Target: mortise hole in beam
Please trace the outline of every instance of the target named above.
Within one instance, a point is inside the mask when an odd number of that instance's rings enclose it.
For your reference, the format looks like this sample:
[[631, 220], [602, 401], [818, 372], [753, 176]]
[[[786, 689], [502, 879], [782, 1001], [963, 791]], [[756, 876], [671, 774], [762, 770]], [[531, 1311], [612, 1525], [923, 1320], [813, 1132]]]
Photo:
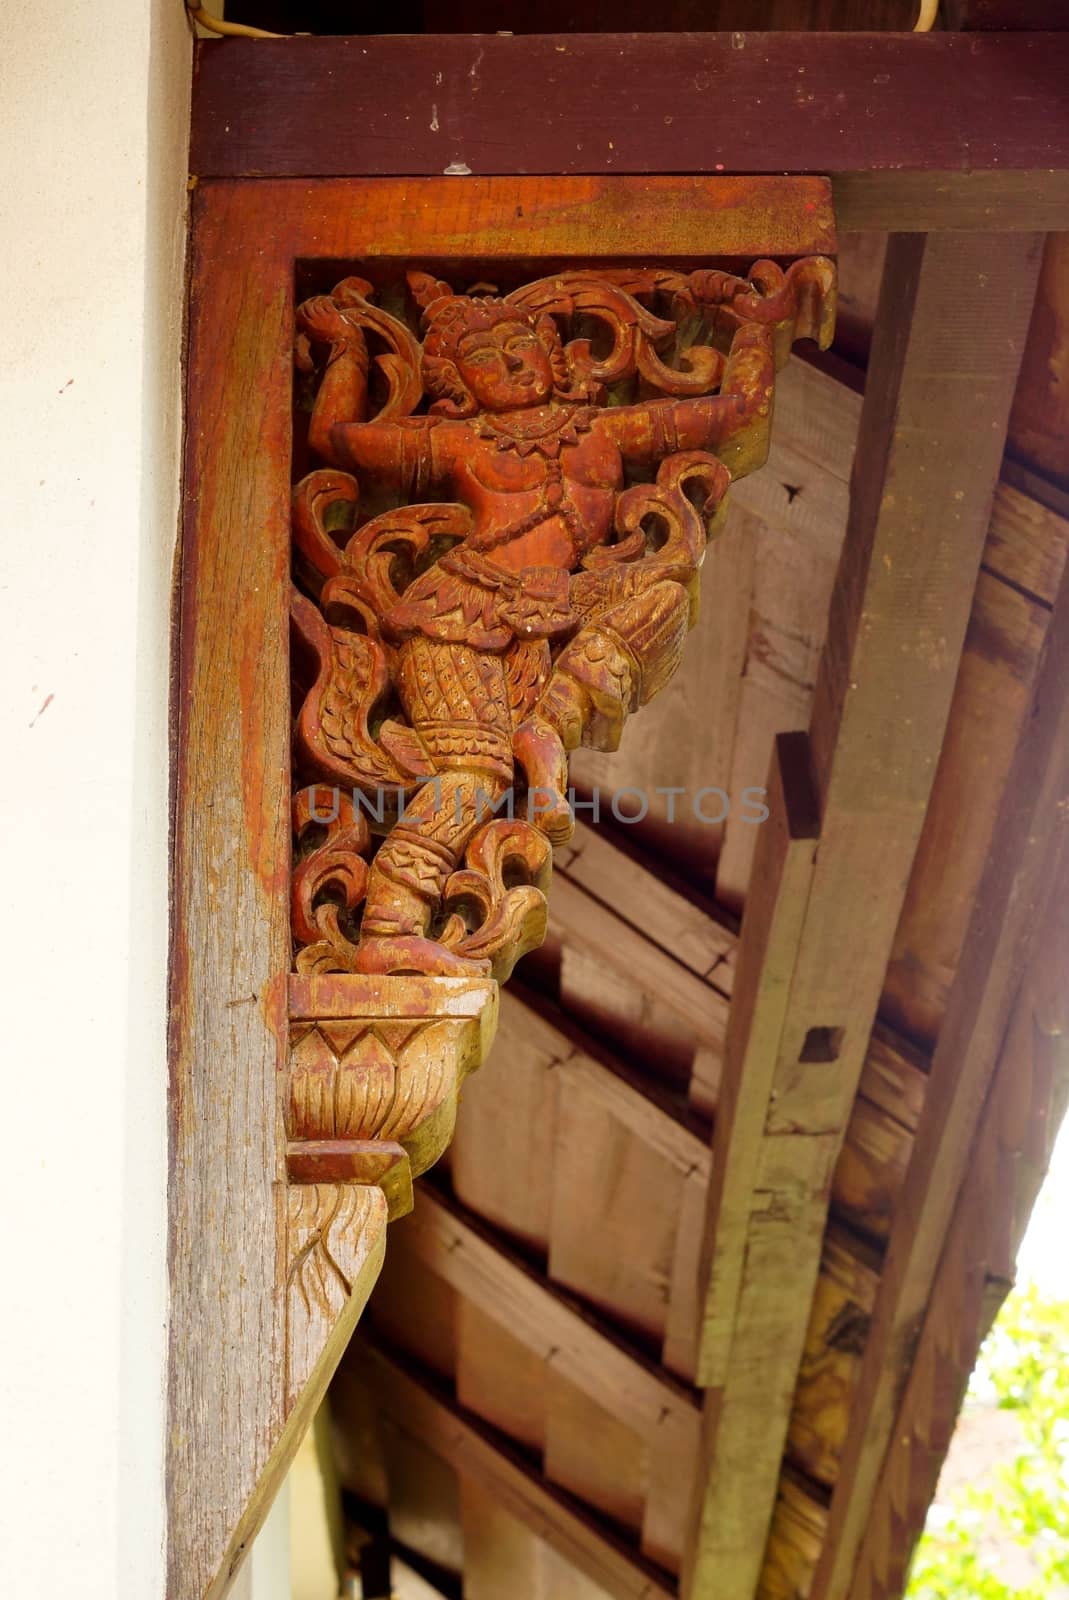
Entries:
[[844, 1037], [844, 1029], [824, 1026], [819, 1026], [808, 1029], [799, 1060], [803, 1063], [830, 1063], [838, 1060]]

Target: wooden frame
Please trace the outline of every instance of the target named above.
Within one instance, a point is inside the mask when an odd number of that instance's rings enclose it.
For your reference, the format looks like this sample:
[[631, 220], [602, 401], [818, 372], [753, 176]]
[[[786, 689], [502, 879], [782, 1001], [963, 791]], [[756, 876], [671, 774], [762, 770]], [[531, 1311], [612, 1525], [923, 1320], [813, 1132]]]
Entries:
[[[346, 1184], [333, 1166], [316, 1182], [326, 1152], [309, 1142], [295, 1148], [284, 1110], [290, 1020], [376, 1015], [408, 1016], [403, 979], [342, 976], [292, 981], [288, 913], [290, 864], [288, 639], [289, 512], [295, 283], [298, 263], [384, 257], [428, 261], [614, 257], [678, 262], [808, 254], [828, 248], [828, 189], [824, 180], [580, 179], [484, 181], [217, 182], [200, 184], [194, 203], [186, 485], [176, 697], [177, 767], [172, 988], [172, 1103], [169, 1571], [172, 1600], [224, 1596], [368, 1295], [381, 1262], [387, 1212], [404, 1190]], [[433, 980], [466, 1071], [484, 1051], [493, 1026], [493, 984], [459, 978]]]

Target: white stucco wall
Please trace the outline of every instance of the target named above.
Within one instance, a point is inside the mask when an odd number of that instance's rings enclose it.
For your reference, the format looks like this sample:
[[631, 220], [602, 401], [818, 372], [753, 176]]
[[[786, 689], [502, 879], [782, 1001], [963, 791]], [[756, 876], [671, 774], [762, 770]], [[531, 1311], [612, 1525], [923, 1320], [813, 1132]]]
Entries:
[[3, 1592], [23, 1600], [155, 1600], [163, 1595], [166, 1269], [165, 998], [167, 887], [167, 685], [170, 582], [177, 509], [180, 355], [190, 43], [182, 0], [40, 0], [0, 10], [0, 228], [5, 268], [0, 341], [0, 624], [2, 737], [0, 935], [3, 942], [4, 1309], [0, 1322], [0, 1568]]

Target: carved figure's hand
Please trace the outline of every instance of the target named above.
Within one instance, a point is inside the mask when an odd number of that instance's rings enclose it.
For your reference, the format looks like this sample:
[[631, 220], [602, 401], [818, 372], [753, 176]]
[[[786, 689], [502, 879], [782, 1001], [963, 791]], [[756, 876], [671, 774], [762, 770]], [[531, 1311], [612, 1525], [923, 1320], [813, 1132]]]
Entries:
[[303, 302], [297, 309], [298, 326], [311, 340], [325, 343], [363, 345], [362, 333], [342, 314], [331, 295], [317, 295]]

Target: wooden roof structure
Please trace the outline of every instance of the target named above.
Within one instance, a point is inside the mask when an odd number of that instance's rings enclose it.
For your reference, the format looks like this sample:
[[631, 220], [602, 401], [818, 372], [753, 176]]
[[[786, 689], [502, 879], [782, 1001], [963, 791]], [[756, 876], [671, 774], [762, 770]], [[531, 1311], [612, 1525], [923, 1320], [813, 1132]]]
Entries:
[[[370, 1392], [381, 1410], [390, 1513], [399, 1538], [462, 1567], [465, 1598], [515, 1593], [632, 1596], [682, 1594], [789, 1600], [816, 1593], [898, 1597], [978, 1347], [1012, 1280], [1015, 1255], [1065, 1104], [1066, 913], [1064, 901], [1035, 929], [1033, 893], [1018, 881], [1026, 833], [1048, 818], [1033, 846], [1041, 876], [1052, 855], [1050, 799], [1065, 780], [1064, 728], [1039, 755], [1030, 744], [1038, 705], [1069, 679], [1051, 630], [1069, 523], [1015, 486], [1011, 470], [997, 488], [932, 792], [912, 864], [887, 919], [875, 1021], [865, 1015], [857, 1089], [819, 1110], [823, 1163], [813, 1176], [808, 1129], [788, 1156], [741, 1146], [737, 1199], [725, 1176], [756, 1115], [746, 1096], [772, 1097], [770, 1043], [747, 1049], [730, 1022], [817, 939], [821, 966], [858, 963], [886, 885], [878, 796], [865, 799], [873, 878], [844, 892], [857, 934], [829, 936], [834, 909], [799, 929], [797, 905], [813, 881], [815, 841], [729, 823], [715, 859], [731, 888], [715, 898], [693, 893], [698, 863], [641, 850], [642, 825], [611, 833], [584, 824], [556, 862], [549, 945], [503, 994], [499, 1035], [485, 1069], [467, 1085], [452, 1151], [422, 1185], [414, 1214], [396, 1224], [365, 1332], [344, 1361], [332, 1394], [343, 1480], [359, 1500], [373, 1496], [359, 1420]], [[634, 723], [616, 758], [588, 757], [586, 780], [650, 792], [658, 785], [760, 786], [779, 733], [809, 721], [827, 611], [848, 518], [848, 477], [862, 403], [842, 380], [796, 360], [780, 390], [770, 466], [737, 487], [727, 530], [709, 552], [705, 610], [664, 720]], [[703, 1406], [697, 1389], [703, 1249], [714, 1261], [706, 1328], [724, 1341]], [[758, 956], [747, 941], [746, 908], [756, 890], [762, 911], [778, 864], [781, 890]], [[847, 1588], [833, 1587], [834, 1537], [854, 1543], [861, 1569]], [[745, 1330], [724, 1329], [717, 1270], [734, 1278]], [[819, 1041], [798, 1100], [807, 1110], [813, 1077], [834, 1077], [837, 1057]], [[430, 1492], [455, 1542], [427, 1533]], [[816, 1279], [799, 1290], [808, 1221]], [[847, 1037], [854, 1012], [828, 1011]], [[743, 909], [742, 941], [723, 903]], [[1011, 1006], [1027, 943], [1035, 950]], [[734, 733], [717, 755], [710, 728]]]
[[[1004, 1295], [1068, 1094], [1069, 830], [1069, 230], [1069, 36], [1024, 31], [902, 36], [700, 35], [616, 39], [350, 39], [201, 47], [192, 164], [201, 185], [440, 173], [440, 146], [424, 154], [423, 72], [469, 85], [477, 53], [481, 102], [453, 94], [453, 140], [476, 175], [524, 171], [523, 124], [548, 80], [563, 97], [596, 80], [610, 172], [715, 169], [830, 173], [839, 220], [840, 335], [829, 358], [793, 356], [779, 381], [769, 464], [738, 484], [702, 574], [702, 613], [679, 675], [612, 756], [581, 751], [571, 770], [584, 792], [646, 796], [640, 820], [583, 821], [555, 861], [548, 938], [502, 993], [498, 1036], [485, 1067], [466, 1084], [453, 1144], [390, 1233], [384, 1268], [329, 1392], [337, 1463], [353, 1526], [376, 1529], [442, 1593], [470, 1600], [897, 1600], [980, 1344]], [[672, 795], [727, 794], [726, 818], [680, 816]], [[593, 170], [548, 131], [537, 171]], [[679, 84], [724, 80], [730, 115]], [[963, 25], [1030, 11], [959, 2]], [[738, 804], [746, 790], [767, 791], [768, 818], [757, 826]], [[608, 65], [636, 49], [623, 89]], [[888, 118], [896, 93], [920, 116]]]

